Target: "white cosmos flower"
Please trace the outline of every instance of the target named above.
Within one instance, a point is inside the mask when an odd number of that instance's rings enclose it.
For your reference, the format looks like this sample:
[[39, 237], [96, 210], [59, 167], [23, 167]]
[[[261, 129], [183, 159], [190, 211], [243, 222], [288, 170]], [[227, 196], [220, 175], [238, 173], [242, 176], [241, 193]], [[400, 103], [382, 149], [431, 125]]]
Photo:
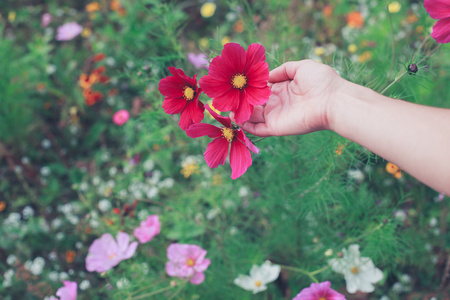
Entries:
[[270, 261], [266, 260], [261, 266], [253, 265], [250, 271], [250, 276], [244, 275], [239, 275], [234, 281], [235, 284], [244, 289], [253, 292], [253, 294], [263, 291], [267, 289], [267, 284], [274, 281], [278, 278], [281, 269], [279, 265], [273, 265]]
[[367, 257], [360, 257], [359, 245], [355, 244], [351, 244], [348, 249], [343, 249], [343, 258], [335, 258], [328, 261], [328, 263], [333, 271], [343, 274], [345, 278], [347, 291], [350, 293], [355, 293], [358, 291], [369, 293], [374, 291], [374, 287], [373, 284], [379, 281], [383, 278], [383, 274], [381, 270], [375, 267], [371, 259]]

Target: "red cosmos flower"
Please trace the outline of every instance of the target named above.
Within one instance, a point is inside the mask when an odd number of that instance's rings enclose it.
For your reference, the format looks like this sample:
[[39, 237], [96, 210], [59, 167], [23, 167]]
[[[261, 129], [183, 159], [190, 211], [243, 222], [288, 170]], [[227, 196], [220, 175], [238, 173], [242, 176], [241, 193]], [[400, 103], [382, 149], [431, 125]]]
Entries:
[[197, 85], [196, 75], [192, 78], [186, 76], [183, 70], [172, 67], [168, 68], [172, 75], [162, 79], [159, 84], [159, 90], [161, 94], [165, 96], [162, 107], [167, 114], [177, 114], [181, 113], [179, 124], [182, 130], [187, 130], [192, 123], [197, 123], [201, 122], [204, 116], [204, 104], [198, 100], [198, 98], [202, 90]]
[[265, 51], [263, 46], [259, 44], [251, 44], [246, 51], [243, 47], [235, 43], [227, 43], [222, 51], [222, 55], [214, 58], [209, 67], [209, 75], [205, 76], [200, 79], [200, 85], [203, 90], [209, 97], [213, 98], [213, 106], [221, 111], [231, 111], [235, 112], [235, 119], [237, 123], [242, 123], [248, 120], [253, 111], [253, 106], [265, 104], [269, 98], [271, 91], [267, 84], [269, 76], [269, 70], [268, 65], [265, 61]]
[[432, 18], [440, 20], [433, 26], [433, 30], [431, 36], [435, 39], [437, 43], [450, 43], [450, 0], [424, 0], [424, 6], [426, 10]]
[[209, 105], [204, 106], [212, 116], [224, 126], [221, 128], [210, 124], [200, 123], [191, 125], [186, 132], [188, 136], [195, 138], [206, 135], [214, 140], [208, 144], [207, 148], [204, 154], [205, 160], [209, 167], [215, 168], [219, 165], [224, 165], [231, 143], [230, 158], [230, 163], [232, 171], [231, 178], [236, 179], [245, 173], [247, 169], [251, 166], [252, 162], [250, 150], [255, 153], [259, 153], [259, 149], [249, 140], [241, 129], [231, 124], [231, 119], [227, 117], [223, 117], [219, 115], [210, 108]]

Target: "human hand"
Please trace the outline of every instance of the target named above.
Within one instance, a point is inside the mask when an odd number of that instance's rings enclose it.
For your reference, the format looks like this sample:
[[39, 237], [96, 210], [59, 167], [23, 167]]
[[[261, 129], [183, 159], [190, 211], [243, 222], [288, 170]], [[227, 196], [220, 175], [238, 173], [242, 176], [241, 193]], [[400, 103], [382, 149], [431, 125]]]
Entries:
[[[272, 93], [267, 103], [261, 106], [255, 106], [249, 121], [239, 125], [244, 130], [254, 135], [263, 137], [270, 136], [279, 136], [304, 134], [320, 130], [325, 130], [329, 129], [329, 117], [330, 103], [336, 92], [342, 85], [345, 81], [331, 67], [309, 60], [303, 60], [295, 62], [288, 62], [271, 71], [269, 77], [269, 86], [271, 87]], [[230, 112], [230, 116], [233, 120], [234, 114]]]

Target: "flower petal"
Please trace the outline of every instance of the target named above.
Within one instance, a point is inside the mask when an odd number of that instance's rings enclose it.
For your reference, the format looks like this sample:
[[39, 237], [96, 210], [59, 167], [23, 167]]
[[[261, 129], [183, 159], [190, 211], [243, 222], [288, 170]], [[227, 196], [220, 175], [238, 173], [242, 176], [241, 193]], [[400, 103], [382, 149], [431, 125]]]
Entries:
[[193, 124], [186, 130], [186, 134], [190, 137], [193, 138], [197, 138], [205, 135], [211, 138], [216, 138], [221, 136], [222, 132], [220, 128], [216, 126], [210, 124], [202, 123], [196, 123], [198, 124]]
[[265, 50], [263, 46], [255, 43], [250, 45], [247, 49], [246, 56], [246, 63], [244, 71], [245, 74], [247, 74], [248, 70], [252, 68], [254, 64], [255, 64], [261, 61], [265, 61]]
[[218, 137], [208, 144], [207, 148], [204, 154], [205, 160], [207, 164], [210, 168], [215, 168], [219, 165], [224, 165], [226, 157], [227, 157], [229, 148], [229, 143], [227, 139], [220, 137]]
[[[234, 118], [236, 123], [240, 124], [245, 122], [248, 121], [253, 111], [254, 106], [249, 103], [246, 98], [246, 93], [241, 93], [240, 101], [239, 106], [234, 112], [235, 112], [235, 114]], [[214, 108], [216, 106], [213, 101]]]
[[250, 152], [243, 142], [238, 139], [234, 139], [231, 144], [230, 157], [230, 163], [232, 171], [231, 178], [235, 179], [239, 177], [244, 174], [251, 165], [252, 164], [252, 160]]
[[187, 103], [186, 99], [182, 98], [184, 97], [178, 98], [172, 98], [168, 96], [167, 95], [164, 99], [162, 106], [166, 114], [178, 114], [182, 112], [185, 107]]
[[201, 122], [204, 116], [204, 107], [203, 103], [197, 100], [198, 101], [187, 101], [186, 107], [184, 109], [181, 113], [180, 118], [179, 124], [181, 129], [186, 130], [188, 129], [190, 125]]
[[222, 54], [223, 64], [226, 66], [232, 66], [234, 75], [238, 73], [243, 73], [246, 63], [246, 53], [244, 48], [240, 45], [236, 43], [228, 43], [224, 45], [224, 49], [222, 50]]
[[437, 19], [441, 19], [450, 17], [450, 2], [447, 0], [425, 0], [424, 2], [424, 6], [426, 10], [430, 15], [432, 18]]
[[205, 276], [203, 272], [198, 272], [194, 274], [192, 278], [191, 276], [190, 283], [191, 283], [195, 285], [199, 285], [200, 284], [205, 280]]
[[433, 30], [431, 36], [435, 39], [437, 43], [449, 43], [450, 41], [450, 17], [440, 20], [433, 26]]
[[233, 111], [239, 108], [241, 91], [238, 89], [230, 88], [225, 94], [215, 97], [214, 98], [212, 104], [215, 108], [222, 112], [229, 111]]
[[211, 109], [211, 107], [207, 104], [205, 107], [210, 114], [218, 121], [223, 125], [226, 127], [230, 128], [231, 126], [231, 120], [229, 117], [225, 117], [218, 115], [215, 111]]

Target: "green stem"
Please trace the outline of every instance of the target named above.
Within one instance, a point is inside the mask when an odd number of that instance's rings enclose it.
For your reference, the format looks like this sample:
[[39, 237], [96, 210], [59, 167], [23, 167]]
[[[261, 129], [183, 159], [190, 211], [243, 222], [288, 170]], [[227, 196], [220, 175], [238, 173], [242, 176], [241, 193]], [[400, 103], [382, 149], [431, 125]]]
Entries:
[[167, 291], [173, 288], [173, 286], [169, 285], [169, 286], [156, 290], [150, 293], [145, 294], [138, 296], [130, 298], [128, 299], [133, 300], [142, 299], [153, 296], [160, 293]]
[[392, 57], [390, 69], [388, 73], [388, 77], [391, 73], [394, 65], [395, 59], [395, 42], [393, 26], [392, 21], [391, 14], [388, 7], [386, 7], [387, 12], [390, 26], [391, 33], [392, 39], [391, 48], [392, 46]]
[[384, 94], [384, 92], [385, 92], [392, 86], [396, 83], [404, 76], [409, 73], [404, 69], [402, 69], [392, 82], [385, 88], [380, 92], [380, 94]]
[[181, 292], [181, 291], [186, 285], [188, 281], [189, 280], [185, 280], [178, 290], [167, 299], [167, 300], [171, 300], [172, 299]]
[[131, 295], [136, 294], [142, 291], [157, 285], [163, 281], [164, 280], [160, 280], [148, 286], [146, 286], [135, 291], [130, 294]]
[[301, 273], [308, 276], [313, 282], [318, 283], [320, 283], [314, 275], [318, 273], [312, 274], [313, 273], [302, 269], [294, 267], [283, 265], [278, 265], [282, 268], [286, 270], [288, 270]]
[[328, 269], [329, 268], [331, 267], [328, 265], [324, 267], [315, 271], [309, 273], [312, 275], [315, 275], [320, 273]]

